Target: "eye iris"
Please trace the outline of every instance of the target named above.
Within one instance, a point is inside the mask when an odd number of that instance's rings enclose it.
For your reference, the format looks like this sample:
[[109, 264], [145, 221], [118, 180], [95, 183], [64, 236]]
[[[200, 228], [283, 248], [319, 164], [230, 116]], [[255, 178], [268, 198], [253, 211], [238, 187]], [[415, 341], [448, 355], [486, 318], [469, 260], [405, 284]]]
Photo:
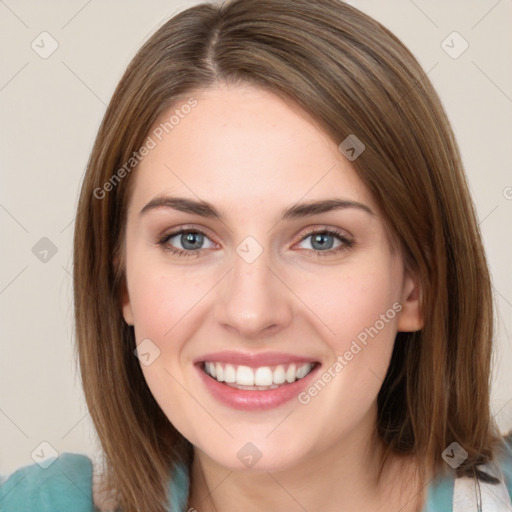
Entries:
[[[332, 248], [333, 242], [333, 236], [329, 234], [323, 233], [318, 233], [313, 236], [312, 245], [315, 249], [328, 249]], [[330, 238], [331, 239], [330, 244], [326, 242], [326, 238]], [[315, 246], [316, 243], [319, 243], [319, 246]]]
[[[204, 238], [202, 234], [193, 232], [195, 233], [188, 232], [190, 233], [182, 234], [181, 239], [182, 246], [186, 249], [200, 249]], [[187, 244], [193, 244], [191, 246]]]

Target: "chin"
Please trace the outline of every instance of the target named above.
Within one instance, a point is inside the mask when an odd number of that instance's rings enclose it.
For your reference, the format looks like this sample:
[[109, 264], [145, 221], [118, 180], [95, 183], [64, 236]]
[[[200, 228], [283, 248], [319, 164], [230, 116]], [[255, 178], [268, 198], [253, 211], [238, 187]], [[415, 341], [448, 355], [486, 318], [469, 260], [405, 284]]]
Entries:
[[252, 441], [246, 440], [232, 440], [228, 446], [218, 446], [213, 449], [210, 445], [206, 449], [200, 448], [205, 454], [217, 464], [234, 472], [278, 472], [292, 469], [305, 459], [307, 455], [304, 450], [304, 444], [299, 442], [297, 447], [288, 445], [285, 448], [282, 444], [277, 444], [269, 441], [262, 437], [260, 442], [257, 438]]

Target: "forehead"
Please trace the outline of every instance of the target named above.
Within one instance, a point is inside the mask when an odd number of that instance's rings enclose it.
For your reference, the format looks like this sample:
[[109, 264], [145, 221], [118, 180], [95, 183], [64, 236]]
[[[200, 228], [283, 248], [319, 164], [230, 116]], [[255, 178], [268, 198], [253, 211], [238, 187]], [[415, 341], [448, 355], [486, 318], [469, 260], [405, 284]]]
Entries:
[[155, 123], [149, 134], [155, 145], [138, 166], [133, 178], [131, 203], [136, 209], [160, 193], [174, 193], [221, 203], [228, 208], [280, 208], [302, 199], [312, 200], [336, 196], [373, 205], [372, 198], [348, 161], [340, 152], [336, 143], [301, 109], [266, 90], [250, 85], [224, 85], [209, 89], [192, 92], [187, 96], [188, 100], [178, 102], [163, 113]]

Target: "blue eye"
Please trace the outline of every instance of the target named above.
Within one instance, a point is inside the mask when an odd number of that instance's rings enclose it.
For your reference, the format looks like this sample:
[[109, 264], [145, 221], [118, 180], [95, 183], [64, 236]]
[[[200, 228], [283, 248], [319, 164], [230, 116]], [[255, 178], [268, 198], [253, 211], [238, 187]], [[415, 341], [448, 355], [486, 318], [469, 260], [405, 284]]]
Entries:
[[[156, 242], [167, 251], [180, 257], [196, 257], [201, 255], [203, 251], [211, 248], [215, 245], [206, 234], [199, 230], [195, 229], [183, 229], [165, 235]], [[299, 243], [302, 243], [311, 237], [310, 248], [300, 249], [303, 251], [311, 252], [317, 256], [326, 256], [343, 251], [353, 246], [354, 242], [346, 237], [343, 233], [332, 229], [320, 229], [316, 228], [309, 231], [302, 237]], [[207, 247], [202, 246], [206, 240], [211, 244]], [[333, 247], [337, 239], [337, 246]], [[176, 246], [176, 244], [180, 244], [182, 248]]]
[[[301, 243], [310, 238], [311, 238], [310, 245], [317, 256], [324, 256], [331, 255], [347, 249], [353, 246], [354, 242], [350, 240], [342, 233], [338, 231], [330, 229], [321, 229], [323, 230], [314, 229], [310, 231], [301, 239]], [[338, 241], [338, 245], [334, 248], [333, 248], [336, 238]]]
[[[183, 256], [187, 257], [194, 256], [198, 256], [204, 248], [202, 246], [205, 240], [210, 240], [203, 232], [196, 230], [189, 230], [181, 229], [183, 230], [168, 234], [161, 238], [158, 242], [161, 245], [167, 250], [179, 256]], [[175, 247], [171, 242], [174, 238], [182, 245], [183, 249]]]

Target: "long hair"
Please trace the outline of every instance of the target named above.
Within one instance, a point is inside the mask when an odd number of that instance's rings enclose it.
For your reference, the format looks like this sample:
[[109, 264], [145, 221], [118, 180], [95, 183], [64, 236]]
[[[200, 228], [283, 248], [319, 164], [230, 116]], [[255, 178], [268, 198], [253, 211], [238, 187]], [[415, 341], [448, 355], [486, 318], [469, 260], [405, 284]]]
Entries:
[[109, 486], [116, 490], [123, 511], [165, 511], [168, 472], [178, 463], [190, 464], [192, 447], [168, 420], [149, 391], [135, 354], [134, 330], [123, 321], [119, 294], [125, 278], [123, 244], [131, 177], [138, 170], [132, 160], [142, 146], [154, 122], [164, 110], [195, 92], [219, 82], [255, 84], [297, 105], [314, 118], [337, 145], [353, 134], [365, 144], [365, 150], [352, 164], [360, 179], [373, 195], [409, 269], [420, 278], [424, 329], [415, 333], [398, 333], [388, 373], [379, 393], [376, 431], [386, 447], [380, 469], [390, 454], [410, 454], [437, 473], [443, 467], [442, 450], [455, 441], [469, 454], [456, 472], [474, 476], [477, 465], [492, 459], [500, 437], [490, 415], [489, 397], [492, 338], [492, 298], [489, 274], [474, 209], [454, 136], [438, 96], [415, 58], [394, 35], [373, 19], [339, 0], [232, 0], [219, 5], [203, 4], [187, 9], [169, 20], [146, 42], [133, 59], [117, 87], [103, 119], [88, 163], [77, 211], [74, 240], [74, 294], [77, 348], [86, 400], [103, 449]]

